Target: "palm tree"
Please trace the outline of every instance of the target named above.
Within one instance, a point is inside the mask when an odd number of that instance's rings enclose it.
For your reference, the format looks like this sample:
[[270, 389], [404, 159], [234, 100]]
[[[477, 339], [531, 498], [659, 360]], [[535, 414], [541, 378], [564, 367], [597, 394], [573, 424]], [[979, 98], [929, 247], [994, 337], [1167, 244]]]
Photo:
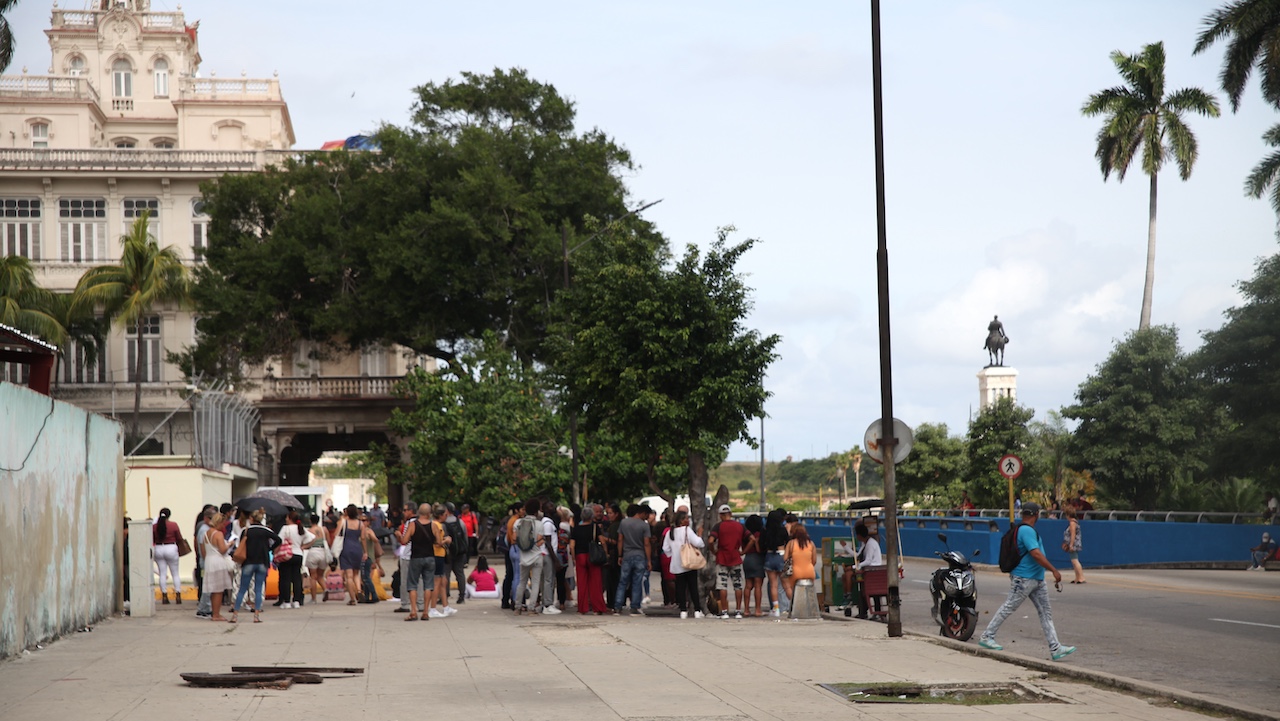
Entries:
[[[1204, 19], [1204, 29], [1198, 37], [1194, 53], [1199, 54], [1220, 40], [1227, 40], [1227, 47], [1220, 76], [1223, 91], [1229, 96], [1233, 112], [1237, 111], [1245, 85], [1255, 67], [1259, 70], [1263, 98], [1280, 110], [1280, 0], [1236, 0], [1213, 12]], [[1273, 209], [1280, 214], [1280, 157], [1280, 151], [1263, 158], [1246, 180], [1246, 193], [1257, 199], [1268, 192]], [[1263, 135], [1263, 140], [1273, 148], [1280, 146], [1280, 125], [1275, 125]]]
[[[61, 365], [65, 355], [68, 363], [76, 363], [76, 357], [87, 366], [95, 366], [99, 361], [99, 353], [105, 338], [106, 325], [93, 315], [92, 309], [82, 302], [76, 293], [52, 293], [47, 311], [66, 331], [66, 344], [56, 362], [54, 377], [54, 382], [58, 383], [61, 376]], [[72, 353], [71, 343], [75, 344], [75, 354]]]
[[11, 26], [7, 18], [8, 12], [16, 5], [18, 0], [0, 0], [0, 72], [4, 71], [12, 62], [15, 46], [15, 42]]
[[1171, 157], [1177, 162], [1181, 179], [1187, 180], [1197, 156], [1197, 141], [1181, 117], [1188, 110], [1215, 118], [1221, 113], [1215, 97], [1197, 88], [1187, 88], [1165, 95], [1165, 56], [1162, 41], [1145, 46], [1139, 55], [1126, 55], [1117, 50], [1110, 55], [1125, 84], [1091, 95], [1081, 109], [1085, 116], [1105, 115], [1105, 121], [1097, 136], [1097, 157], [1105, 180], [1114, 172], [1122, 182], [1133, 159], [1141, 151], [1143, 172], [1150, 176], [1148, 241], [1145, 277], [1139, 329], [1145, 331], [1150, 325], [1155, 259], [1157, 198], [1157, 176], [1166, 159]]
[[76, 289], [81, 304], [87, 308], [101, 307], [123, 327], [133, 327], [138, 344], [133, 371], [135, 386], [135, 398], [131, 433], [135, 439], [139, 437], [139, 432], [143, 355], [142, 332], [144, 321], [156, 305], [164, 303], [188, 304], [190, 297], [190, 274], [177, 250], [171, 246], [161, 249], [148, 231], [149, 213], [144, 212], [121, 239], [122, 251], [120, 264], [91, 268], [81, 278]]
[[1262, 91], [1265, 99], [1280, 109], [1280, 0], [1236, 0], [1209, 14], [1203, 21], [1204, 29], [1197, 39], [1193, 54], [1200, 54], [1218, 41], [1229, 38], [1220, 76], [1223, 91], [1228, 95], [1233, 112], [1237, 111], [1245, 85], [1255, 66], [1260, 70]]
[[27, 258], [19, 256], [0, 257], [0, 323], [40, 337], [52, 344], [60, 346], [66, 339], [66, 330], [50, 311], [53, 300], [53, 294], [37, 285], [32, 264]]

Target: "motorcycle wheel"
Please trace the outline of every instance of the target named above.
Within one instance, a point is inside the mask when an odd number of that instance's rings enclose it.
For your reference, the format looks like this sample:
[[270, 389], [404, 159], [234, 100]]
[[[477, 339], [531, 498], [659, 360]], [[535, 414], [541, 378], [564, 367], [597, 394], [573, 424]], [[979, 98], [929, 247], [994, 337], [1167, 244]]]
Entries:
[[941, 626], [942, 635], [951, 638], [961, 641], [969, 641], [976, 629], [976, 617], [959, 609], [954, 609], [945, 619]]

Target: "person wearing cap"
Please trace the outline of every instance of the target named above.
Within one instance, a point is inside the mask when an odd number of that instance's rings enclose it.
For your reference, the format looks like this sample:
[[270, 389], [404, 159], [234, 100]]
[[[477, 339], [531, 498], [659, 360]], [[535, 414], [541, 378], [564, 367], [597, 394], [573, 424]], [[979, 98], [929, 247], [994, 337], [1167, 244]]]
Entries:
[[728, 589], [733, 588], [736, 605], [736, 617], [741, 620], [744, 596], [743, 558], [741, 554], [745, 537], [745, 527], [731, 517], [731, 508], [725, 504], [718, 507], [720, 521], [711, 531], [710, 537], [717, 565], [716, 587], [719, 600], [720, 618], [728, 620]]
[[1040, 506], [1033, 502], [1025, 502], [1021, 512], [1022, 523], [1017, 530], [1017, 547], [1021, 559], [1010, 575], [1011, 586], [1008, 598], [997, 611], [979, 639], [979, 646], [994, 650], [1002, 650], [1003, 646], [995, 642], [996, 634], [1003, 623], [1028, 597], [1036, 608], [1052, 659], [1056, 661], [1061, 660], [1075, 651], [1075, 647], [1060, 644], [1056, 633], [1044, 578], [1046, 570], [1051, 572], [1060, 591], [1062, 575], [1045, 557], [1040, 536], [1034, 527], [1039, 519]]
[[1261, 542], [1258, 546], [1251, 549], [1253, 565], [1248, 569], [1252, 571], [1266, 571], [1265, 565], [1266, 561], [1274, 556], [1277, 547], [1269, 532], [1263, 532]]

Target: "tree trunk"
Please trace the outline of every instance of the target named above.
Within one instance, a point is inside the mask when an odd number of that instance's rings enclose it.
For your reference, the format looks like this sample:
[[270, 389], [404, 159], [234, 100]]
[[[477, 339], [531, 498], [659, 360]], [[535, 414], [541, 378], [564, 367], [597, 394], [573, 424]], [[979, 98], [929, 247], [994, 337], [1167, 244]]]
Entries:
[[1147, 330], [1150, 326], [1155, 266], [1156, 240], [1157, 194], [1157, 174], [1153, 173], [1150, 177], [1149, 216], [1149, 224], [1144, 289], [1140, 317], [1139, 330]]
[[144, 346], [142, 339], [143, 318], [141, 314], [135, 323], [135, 339], [136, 343], [135, 358], [135, 395], [132, 425], [133, 443], [140, 443], [140, 406], [142, 386], [142, 375]]
[[709, 476], [703, 455], [695, 450], [687, 453], [687, 462], [689, 473], [690, 518], [696, 533], [703, 536], [703, 530], [710, 518], [710, 510], [706, 505], [706, 499]]

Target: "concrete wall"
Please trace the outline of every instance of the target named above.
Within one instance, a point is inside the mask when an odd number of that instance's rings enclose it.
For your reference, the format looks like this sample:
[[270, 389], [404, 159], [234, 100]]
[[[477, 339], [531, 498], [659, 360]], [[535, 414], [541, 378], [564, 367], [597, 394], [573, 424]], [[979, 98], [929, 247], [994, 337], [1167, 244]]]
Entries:
[[194, 530], [195, 519], [206, 504], [220, 505], [251, 494], [256, 487], [256, 473], [240, 468], [240, 475], [206, 469], [195, 465], [190, 456], [136, 456], [127, 461], [124, 501], [125, 514], [134, 519], [154, 519], [165, 506], [172, 512], [171, 520], [178, 524], [183, 536], [192, 546], [194, 552], [180, 559], [179, 572], [185, 590], [192, 582], [196, 564]]
[[123, 475], [121, 429], [116, 422], [9, 383], [0, 383], [0, 470], [0, 506], [5, 516], [0, 528], [0, 658], [16, 654], [26, 648], [93, 623], [116, 611], [121, 595], [123, 539], [122, 525]]

